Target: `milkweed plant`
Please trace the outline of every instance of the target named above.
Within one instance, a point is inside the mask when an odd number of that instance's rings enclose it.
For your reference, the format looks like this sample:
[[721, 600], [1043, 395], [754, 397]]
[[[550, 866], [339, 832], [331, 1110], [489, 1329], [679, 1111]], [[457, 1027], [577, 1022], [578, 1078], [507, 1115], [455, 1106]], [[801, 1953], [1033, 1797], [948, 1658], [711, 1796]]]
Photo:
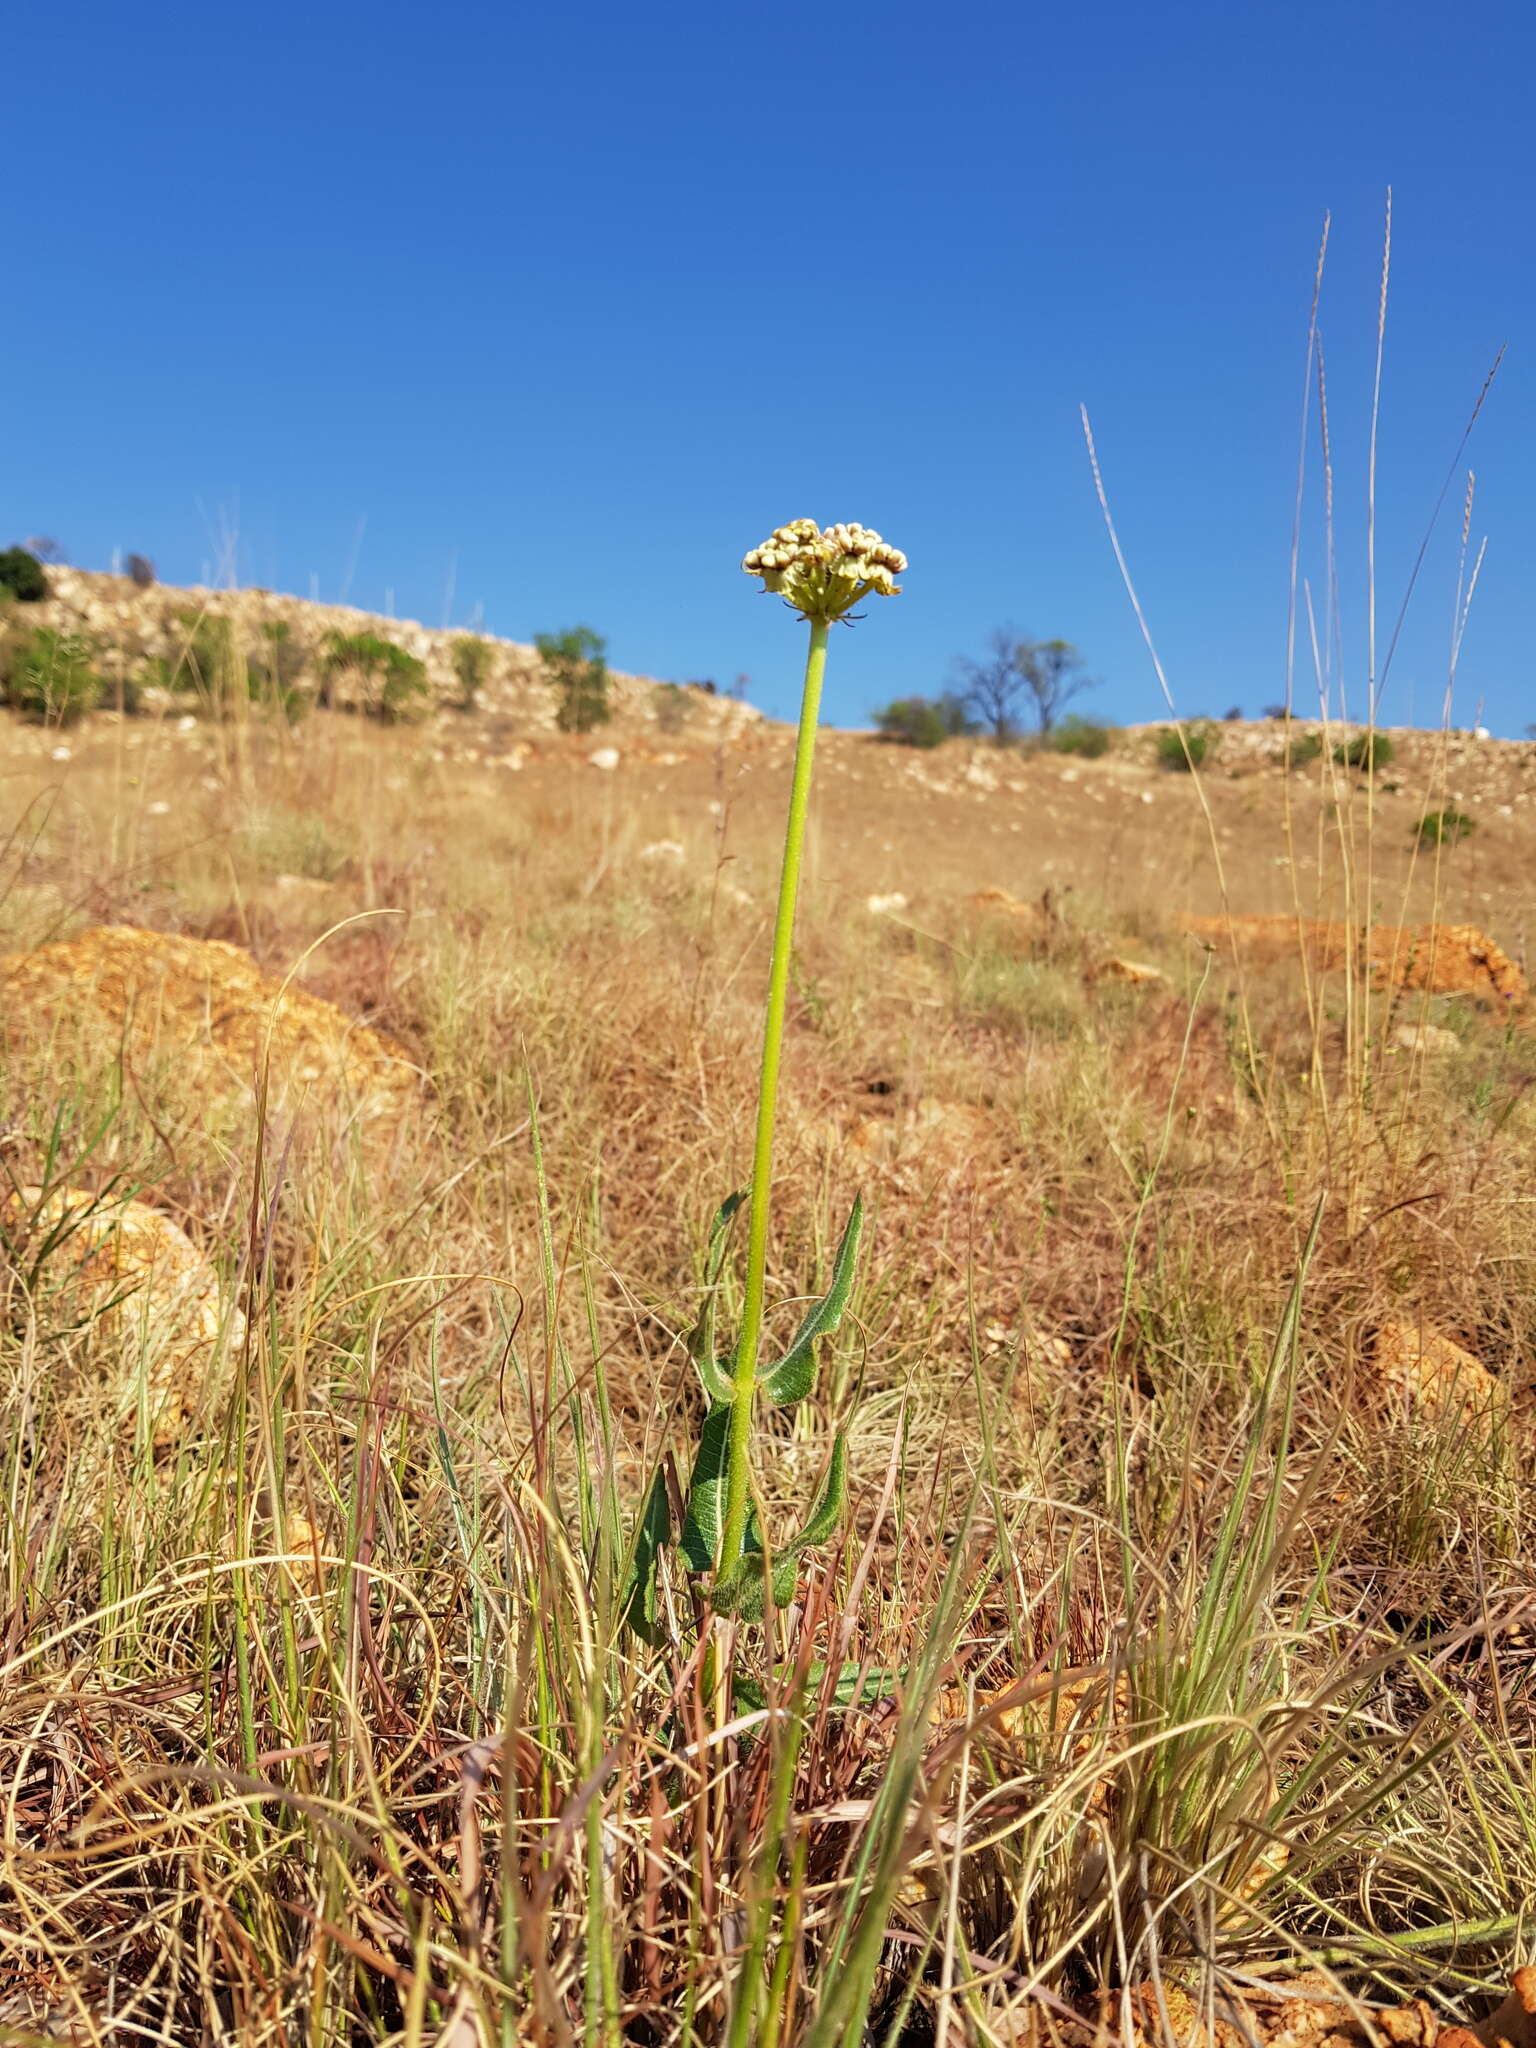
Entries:
[[[814, 1391], [817, 1341], [839, 1328], [853, 1288], [864, 1211], [857, 1199], [839, 1241], [827, 1292], [808, 1310], [784, 1353], [765, 1365], [762, 1350], [776, 1112], [797, 901], [830, 627], [852, 622], [856, 607], [870, 597], [898, 595], [907, 558], [868, 528], [797, 520], [776, 529], [741, 565], [810, 627], [779, 886], [765, 1012], [750, 1191], [731, 1195], [715, 1215], [706, 1255], [702, 1309], [688, 1346], [707, 1401], [679, 1530], [661, 1471], [652, 1483], [637, 1530], [625, 1604], [631, 1624], [648, 1640], [657, 1636], [657, 1576], [662, 1554], [674, 1541], [688, 1570], [711, 1579], [710, 1603], [716, 1613], [752, 1621], [792, 1600], [802, 1554], [832, 1536], [847, 1509], [847, 1435], [839, 1429], [820, 1490], [800, 1531], [771, 1549], [753, 1493], [752, 1430], [759, 1400], [790, 1408]], [[741, 1319], [732, 1349], [718, 1351], [717, 1305], [733, 1219], [747, 1205], [747, 1251]]]

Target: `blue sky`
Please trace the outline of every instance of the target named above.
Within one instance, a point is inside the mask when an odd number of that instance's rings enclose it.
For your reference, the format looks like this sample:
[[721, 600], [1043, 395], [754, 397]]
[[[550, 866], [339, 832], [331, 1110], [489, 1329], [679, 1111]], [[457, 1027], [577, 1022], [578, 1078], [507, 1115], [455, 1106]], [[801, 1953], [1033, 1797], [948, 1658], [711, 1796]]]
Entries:
[[[850, 724], [887, 696], [944, 686], [950, 662], [1001, 623], [1077, 641], [1103, 685], [1091, 705], [1116, 719], [1156, 716], [1160, 700], [1102, 530], [1078, 423], [1088, 404], [1123, 544], [1183, 710], [1255, 709], [1283, 693], [1290, 527], [1311, 273], [1324, 212], [1334, 220], [1322, 315], [1333, 429], [1345, 681], [1359, 703], [1364, 666], [1364, 477], [1384, 190], [1394, 187], [1394, 250], [1378, 471], [1382, 645], [1464, 424], [1499, 346], [1509, 353], [1468, 451], [1488, 553], [1463, 648], [1457, 711], [1515, 734], [1536, 717], [1536, 268], [1531, 261], [1536, 10], [1507, 0], [1466, 15], [1435, 0], [1178, 0], [1162, 5], [661, 5], [189, 7], [61, 3], [7, 25], [6, 154], [11, 195], [0, 540], [54, 533], [84, 567], [141, 549], [170, 581], [198, 580], [233, 532], [240, 580], [382, 608], [521, 636], [582, 621], [606, 633], [615, 665], [674, 677], [750, 675], [753, 700], [787, 714], [797, 693], [801, 630], [736, 570], [741, 552], [784, 518], [864, 519], [910, 553], [908, 592], [838, 639], [827, 708]], [[1385, 719], [1435, 719], [1446, 679], [1463, 484], [1447, 500], [1382, 700]], [[1315, 514], [1303, 560], [1321, 595], [1327, 572]]]

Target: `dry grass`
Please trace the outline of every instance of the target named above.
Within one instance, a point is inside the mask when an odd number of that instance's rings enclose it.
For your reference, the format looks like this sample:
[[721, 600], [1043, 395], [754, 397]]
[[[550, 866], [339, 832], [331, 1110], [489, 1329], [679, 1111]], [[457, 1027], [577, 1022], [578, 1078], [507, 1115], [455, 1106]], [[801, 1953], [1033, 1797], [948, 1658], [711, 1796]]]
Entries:
[[[23, 734], [3, 757], [11, 835], [0, 854], [0, 950], [13, 956], [113, 923], [235, 944], [399, 1047], [428, 1082], [379, 1132], [321, 1075], [264, 1103], [244, 1058], [192, 1062], [171, 1010], [145, 1031], [85, 1006], [4, 1017], [0, 1162], [14, 1185], [136, 1192], [188, 1228], [247, 1313], [171, 1447], [120, 1401], [124, 1322], [72, 1309], [67, 1258], [11, 1257], [0, 1325], [0, 1486], [8, 1522], [0, 1597], [0, 2039], [47, 2025], [83, 2040], [804, 2042], [1009, 2040], [1103, 2008], [1112, 2028], [1157, 2030], [1116, 2001], [1149, 1980], [1198, 1999], [1306, 1964], [1349, 1992], [1475, 2017], [1521, 1959], [1536, 1871], [1529, 1532], [1533, 1057], [1517, 1019], [1471, 1000], [1353, 987], [1351, 961], [1214, 961], [1156, 915], [1140, 839], [1186, 847], [1189, 908], [1215, 910], [1185, 794], [1021, 764], [1081, 826], [1079, 885], [1027, 931], [964, 897], [994, 883], [1033, 899], [1052, 876], [1021, 862], [1009, 790], [913, 786], [905, 759], [848, 740], [829, 749], [796, 968], [769, 1299], [824, 1279], [837, 1225], [861, 1188], [872, 1218], [858, 1297], [810, 1403], [764, 1428], [767, 1507], [809, 1499], [835, 1423], [852, 1415], [854, 1515], [776, 1629], [764, 1694], [726, 1718], [690, 1627], [696, 1588], [672, 1579], [675, 1631], [653, 1652], [622, 1626], [615, 1582], [645, 1483], [661, 1459], [684, 1460], [697, 1400], [686, 1355], [710, 1213], [746, 1176], [782, 746], [603, 775], [557, 745], [514, 774], [433, 738], [320, 717], [295, 735], [93, 725], [63, 765]], [[1474, 1429], [1379, 1367], [1380, 1331], [1408, 1325], [1460, 1343], [1503, 1390]], [[1259, 775], [1212, 790], [1227, 849], [1233, 907], [1272, 910], [1275, 794]], [[1405, 843], [1393, 919], [1498, 922], [1509, 876], [1429, 893]], [[1427, 1018], [1456, 1031], [1455, 1052], [1393, 1052], [1397, 1025]], [[1163, 985], [1091, 979], [1113, 946], [1163, 967]], [[895, 886], [911, 905], [874, 917], [863, 897]]]

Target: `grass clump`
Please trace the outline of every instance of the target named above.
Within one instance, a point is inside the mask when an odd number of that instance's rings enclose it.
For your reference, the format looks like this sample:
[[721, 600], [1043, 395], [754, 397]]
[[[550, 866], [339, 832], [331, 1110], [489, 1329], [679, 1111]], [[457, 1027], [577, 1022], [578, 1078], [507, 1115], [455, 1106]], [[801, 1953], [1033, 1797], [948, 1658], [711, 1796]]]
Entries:
[[68, 726], [98, 705], [104, 688], [89, 644], [82, 637], [51, 628], [37, 628], [23, 635], [0, 653], [0, 676], [7, 704], [31, 722]]
[[1336, 744], [1333, 757], [1338, 764], [1365, 774], [1376, 773], [1390, 762], [1394, 753], [1393, 743], [1388, 735], [1380, 731], [1364, 730], [1350, 736]]
[[1109, 724], [1078, 714], [1067, 714], [1049, 733], [1046, 743], [1051, 752], [1097, 760], [1108, 754], [1113, 744], [1114, 730]]
[[138, 685], [196, 698], [204, 712], [215, 718], [229, 717], [251, 695], [251, 677], [247, 662], [237, 644], [231, 619], [205, 611], [184, 610], [176, 615], [181, 634], [172, 654], [148, 660], [136, 678]]
[[1294, 772], [1320, 759], [1324, 751], [1324, 741], [1321, 733], [1313, 728], [1303, 730], [1290, 729], [1283, 744], [1280, 758], [1284, 767]]
[[1216, 735], [1214, 727], [1206, 720], [1192, 725], [1174, 725], [1160, 728], [1155, 739], [1155, 758], [1158, 766], [1167, 772], [1180, 773], [1193, 773], [1215, 757]]
[[606, 664], [606, 640], [586, 626], [578, 626], [556, 634], [536, 634], [535, 645], [547, 677], [557, 696], [556, 719], [560, 731], [582, 735], [609, 721], [608, 674]]
[[308, 661], [304, 647], [295, 639], [289, 621], [264, 621], [258, 629], [257, 643], [247, 658], [249, 694], [253, 701], [267, 705], [293, 723], [309, 708], [312, 692], [308, 682]]
[[1424, 814], [1415, 829], [1415, 836], [1422, 846], [1444, 846], [1454, 844], [1468, 836], [1475, 828], [1474, 820], [1465, 812], [1452, 808], [1444, 808]]
[[450, 647], [450, 657], [459, 685], [458, 708], [464, 711], [473, 711], [494, 667], [495, 652], [490, 642], [477, 635], [464, 635], [455, 638]]

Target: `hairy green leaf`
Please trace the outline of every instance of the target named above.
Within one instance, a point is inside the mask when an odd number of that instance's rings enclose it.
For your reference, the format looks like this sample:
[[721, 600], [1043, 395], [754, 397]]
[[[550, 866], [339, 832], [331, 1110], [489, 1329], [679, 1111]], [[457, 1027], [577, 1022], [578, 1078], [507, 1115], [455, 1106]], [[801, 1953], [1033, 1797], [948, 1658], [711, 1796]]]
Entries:
[[826, 1541], [834, 1532], [843, 1518], [847, 1502], [847, 1435], [840, 1431], [834, 1439], [828, 1470], [820, 1493], [805, 1526], [786, 1548], [786, 1552], [792, 1555]]
[[784, 1356], [759, 1377], [758, 1386], [777, 1405], [790, 1405], [804, 1399], [814, 1381], [814, 1341], [834, 1331], [842, 1321], [852, 1290], [863, 1217], [862, 1202], [857, 1197], [836, 1253], [831, 1284], [826, 1294], [809, 1310]]
[[703, 1423], [689, 1485], [686, 1517], [678, 1544], [689, 1566], [696, 1571], [713, 1570], [721, 1538], [730, 1454], [730, 1421], [733, 1404], [722, 1401], [711, 1408]]
[[689, 1339], [688, 1350], [711, 1404], [728, 1403], [734, 1396], [734, 1387], [723, 1362], [716, 1358], [716, 1334], [718, 1295], [731, 1223], [746, 1197], [744, 1191], [738, 1191], [727, 1198], [720, 1206], [711, 1225], [705, 1264], [703, 1295], [699, 1319]]
[[[761, 1622], [766, 1612], [765, 1559], [759, 1547], [745, 1553], [730, 1576], [717, 1580], [711, 1594], [711, 1603], [715, 1611], [749, 1622]], [[798, 1562], [796, 1554], [774, 1555], [772, 1578], [774, 1606], [778, 1610], [788, 1607], [797, 1590]]]
[[671, 1519], [664, 1467], [658, 1466], [646, 1495], [635, 1534], [634, 1551], [624, 1585], [622, 1601], [625, 1620], [641, 1639], [656, 1648], [664, 1633], [657, 1625], [657, 1576], [662, 1552], [671, 1537]]
[[[841, 1431], [835, 1438], [827, 1475], [807, 1523], [796, 1536], [773, 1553], [772, 1582], [775, 1608], [785, 1608], [795, 1596], [801, 1552], [826, 1540], [834, 1532], [847, 1506], [847, 1438]], [[761, 1620], [765, 1607], [764, 1549], [755, 1515], [750, 1519], [746, 1549], [734, 1572], [716, 1582], [711, 1596], [715, 1610], [749, 1621]]]

